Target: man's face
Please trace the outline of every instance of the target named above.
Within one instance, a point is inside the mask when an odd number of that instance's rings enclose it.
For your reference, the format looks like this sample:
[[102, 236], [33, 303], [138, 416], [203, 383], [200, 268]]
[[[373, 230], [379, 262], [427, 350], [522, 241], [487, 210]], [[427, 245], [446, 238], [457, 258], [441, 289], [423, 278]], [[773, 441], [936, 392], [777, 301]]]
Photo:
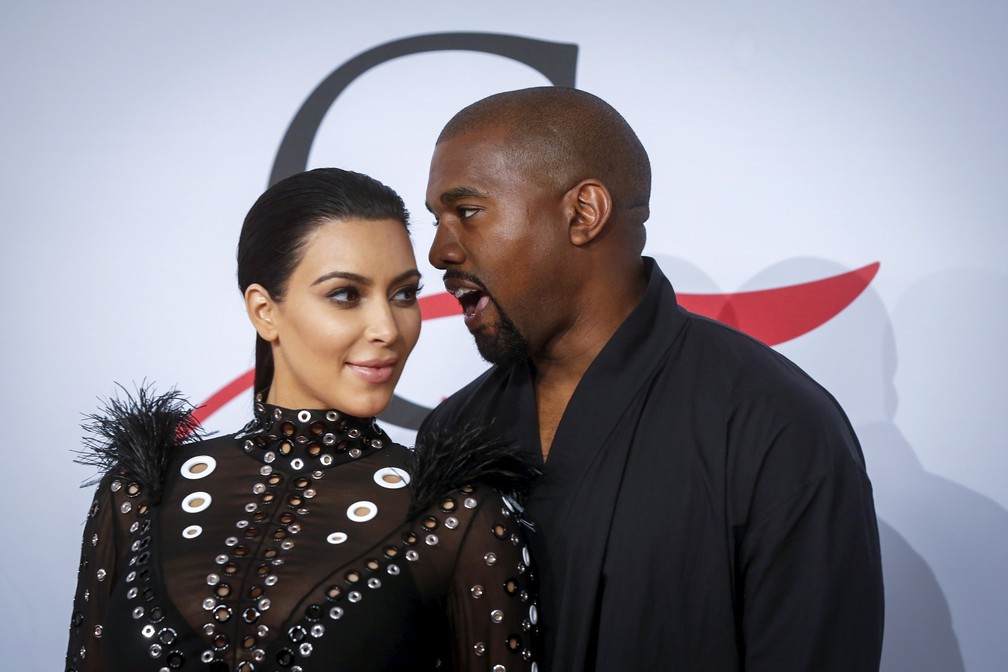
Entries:
[[474, 337], [480, 354], [491, 363], [506, 364], [522, 360], [549, 341], [551, 320], [550, 297], [563, 284], [557, 276], [562, 266], [562, 244], [567, 240], [562, 214], [561, 194], [537, 184], [522, 174], [505, 148], [504, 128], [493, 127], [456, 136], [437, 144], [432, 158], [427, 193], [427, 208], [434, 214], [438, 229], [428, 257], [432, 265], [443, 270], [446, 289], [458, 298], [463, 308], [465, 323]]

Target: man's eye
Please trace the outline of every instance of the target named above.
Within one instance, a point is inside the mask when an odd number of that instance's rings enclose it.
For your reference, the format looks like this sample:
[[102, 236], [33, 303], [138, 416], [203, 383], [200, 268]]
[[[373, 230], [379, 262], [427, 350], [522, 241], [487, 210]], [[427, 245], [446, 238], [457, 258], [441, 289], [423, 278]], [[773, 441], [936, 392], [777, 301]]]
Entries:
[[360, 299], [360, 295], [357, 289], [352, 287], [334, 289], [327, 296], [337, 304], [350, 305], [357, 303]]
[[458, 208], [459, 219], [466, 219], [476, 214], [479, 210], [478, 208], [468, 207], [462, 207]]

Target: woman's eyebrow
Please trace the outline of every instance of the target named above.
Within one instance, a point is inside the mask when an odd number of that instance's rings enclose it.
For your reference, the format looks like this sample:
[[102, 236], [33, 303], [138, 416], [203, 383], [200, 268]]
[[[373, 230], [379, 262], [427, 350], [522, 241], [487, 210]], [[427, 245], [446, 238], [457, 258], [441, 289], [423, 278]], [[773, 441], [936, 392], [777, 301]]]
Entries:
[[[373, 280], [364, 276], [355, 273], [343, 271], [332, 271], [321, 276], [312, 283], [313, 286], [332, 279], [337, 278], [348, 280], [352, 282], [366, 286], [372, 286]], [[403, 272], [393, 278], [391, 284], [395, 284], [410, 278], [421, 278], [420, 272], [414, 268]]]
[[394, 278], [390, 284], [396, 284], [405, 280], [412, 278], [416, 278], [418, 279], [422, 277], [420, 272], [416, 268], [405, 271]]
[[331, 279], [338, 278], [349, 280], [356, 283], [368, 286], [372, 285], [372, 280], [370, 279], [355, 273], [343, 271], [332, 271], [321, 276], [312, 283], [312, 286], [316, 285]]

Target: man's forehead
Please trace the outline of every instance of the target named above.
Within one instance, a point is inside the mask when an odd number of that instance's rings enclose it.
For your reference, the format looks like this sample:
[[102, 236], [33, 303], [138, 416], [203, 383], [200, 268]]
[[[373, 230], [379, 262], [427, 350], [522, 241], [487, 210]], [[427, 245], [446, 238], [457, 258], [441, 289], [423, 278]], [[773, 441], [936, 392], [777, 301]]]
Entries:
[[489, 199], [494, 192], [495, 182], [494, 176], [478, 170], [468, 170], [463, 167], [449, 171], [437, 171], [432, 164], [431, 174], [428, 184], [425, 205], [427, 209], [432, 211], [437, 207], [449, 207], [461, 200], [470, 199]]
[[465, 137], [472, 141], [494, 140], [499, 141], [511, 136], [514, 125], [514, 121], [503, 117], [488, 117], [478, 121], [455, 127], [449, 122], [438, 141], [446, 141], [460, 137]]
[[428, 188], [443, 189], [453, 189], [468, 187], [479, 189], [481, 185], [493, 184], [501, 180], [515, 179], [513, 153], [508, 145], [501, 142], [499, 137], [477, 132], [470, 132], [457, 135], [439, 142], [435, 148], [431, 163]]
[[514, 143], [510, 133], [500, 126], [487, 126], [474, 128], [454, 134], [439, 141], [435, 147], [434, 156], [448, 159], [463, 158], [475, 155], [480, 157], [497, 155], [510, 151]]

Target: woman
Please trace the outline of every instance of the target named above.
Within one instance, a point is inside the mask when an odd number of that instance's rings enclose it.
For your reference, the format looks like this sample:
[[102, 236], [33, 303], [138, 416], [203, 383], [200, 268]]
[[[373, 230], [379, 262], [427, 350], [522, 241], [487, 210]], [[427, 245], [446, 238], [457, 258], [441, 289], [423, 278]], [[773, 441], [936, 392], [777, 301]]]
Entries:
[[496, 671], [533, 669], [536, 606], [530, 594], [528, 560], [512, 500], [499, 493], [519, 490], [529, 471], [501, 445], [479, 445], [476, 436], [450, 437], [415, 454], [389, 440], [373, 419], [387, 404], [419, 333], [418, 281], [403, 202], [391, 189], [362, 174], [322, 168], [286, 178], [265, 192], [246, 216], [238, 247], [238, 280], [257, 336], [254, 420], [237, 434], [198, 440], [187, 407], [174, 393], [154, 399], [143, 389], [136, 400], [111, 402], [109, 417], [95, 417], [86, 462], [106, 469], [87, 519], [66, 669], [115, 671], [392, 670], [443, 669]]

